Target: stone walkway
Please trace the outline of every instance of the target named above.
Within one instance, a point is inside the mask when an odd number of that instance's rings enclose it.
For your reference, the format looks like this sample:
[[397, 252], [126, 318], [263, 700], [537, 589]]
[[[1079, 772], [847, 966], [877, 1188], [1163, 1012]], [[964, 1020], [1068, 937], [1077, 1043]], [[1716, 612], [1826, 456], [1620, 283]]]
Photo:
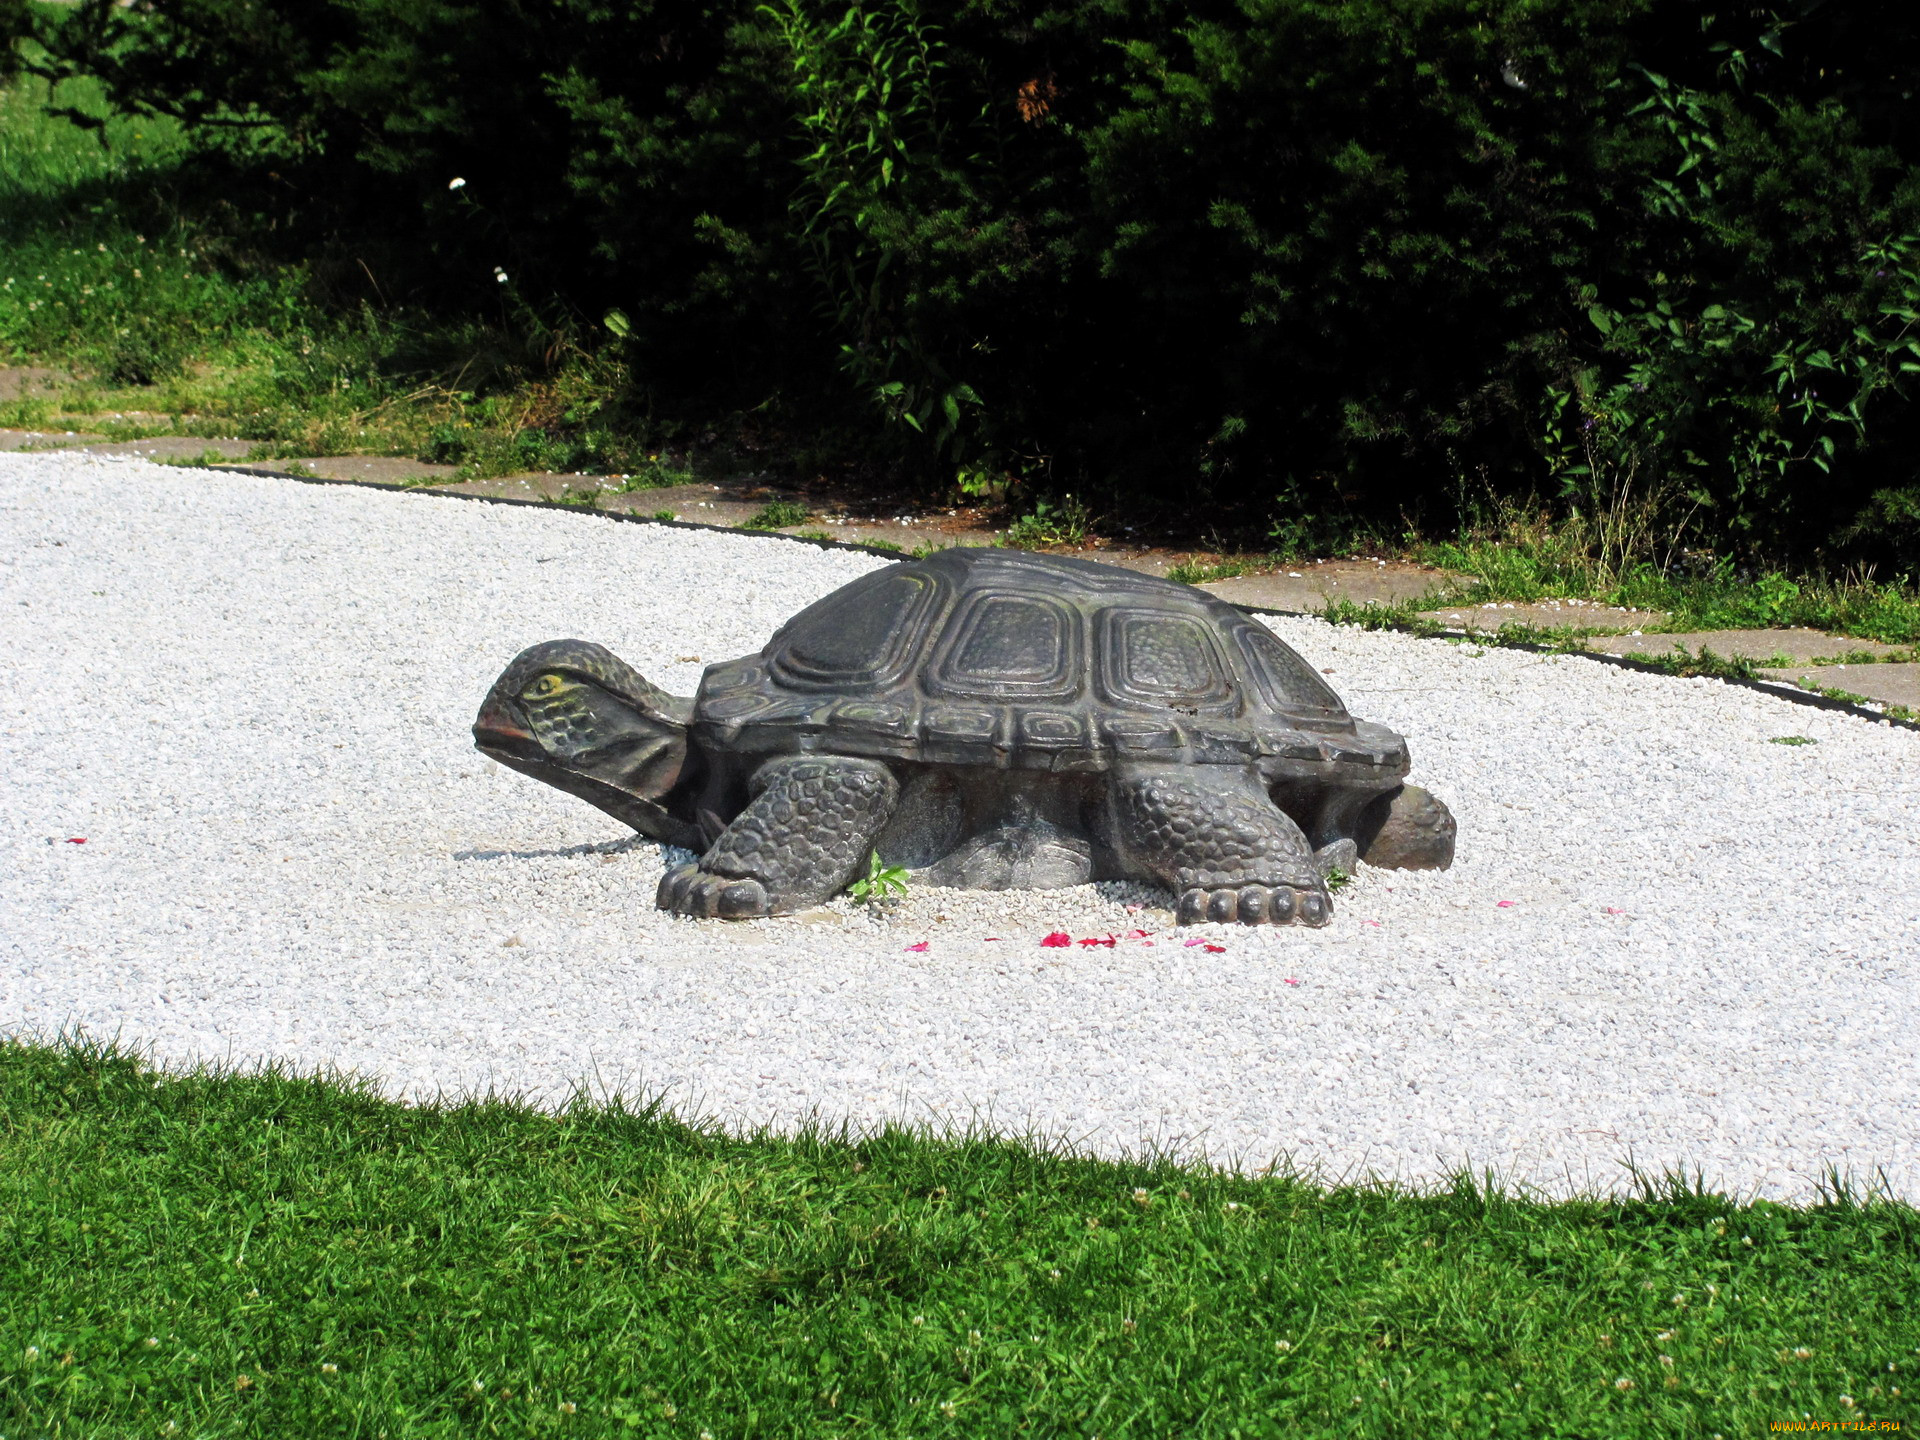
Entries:
[[[1920, 650], [1798, 628], [1667, 633], [1659, 630], [1671, 617], [1659, 612], [1564, 599], [1440, 606], [1418, 612], [1421, 618], [1468, 635], [1492, 635], [1506, 628], [1580, 632], [1583, 646], [1596, 654], [1651, 661], [1677, 657], [1771, 662], [1756, 673], [1776, 683], [1920, 711]], [[168, 436], [118, 441], [71, 431], [0, 430], [0, 450], [68, 449], [302, 477], [424, 489], [437, 492], [554, 502], [592, 497], [595, 509], [741, 529], [775, 500], [807, 504], [805, 495], [756, 478], [625, 489], [618, 478], [540, 472], [460, 481], [457, 468], [402, 457], [329, 456], [249, 461], [254, 445], [239, 439]], [[1397, 606], [1443, 596], [1458, 576], [1406, 562], [1374, 558], [1300, 562], [1294, 568], [1201, 582], [1200, 587], [1237, 606], [1293, 613], [1316, 613], [1339, 601], [1359, 606]], [[893, 515], [856, 515], [827, 507], [778, 532], [911, 551], [923, 546], [999, 543], [979, 512], [955, 510]], [[1158, 575], [1196, 558], [1178, 551], [1103, 539], [1050, 549]], [[0, 400], [28, 394], [51, 379], [17, 370], [0, 372]]]

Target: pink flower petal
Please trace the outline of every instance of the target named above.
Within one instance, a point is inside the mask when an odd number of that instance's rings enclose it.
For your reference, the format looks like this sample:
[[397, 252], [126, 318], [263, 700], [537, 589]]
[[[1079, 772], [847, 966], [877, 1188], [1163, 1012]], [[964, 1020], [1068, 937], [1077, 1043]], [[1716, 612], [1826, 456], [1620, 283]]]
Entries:
[[1382, 922], [1368, 919], [1363, 921], [1363, 924], [1378, 928], [1382, 928]]
[[66, 843], [78, 845], [87, 843], [86, 837], [68, 837]]
[[986, 937], [986, 943], [1001, 943], [1001, 937]]
[[1204, 946], [1206, 953], [1225, 953], [1226, 946], [1209, 943]]
[[1202, 945], [1206, 943], [1203, 939], [1197, 938], [1192, 938], [1184, 942], [1185, 948], [1190, 948]]
[[924, 941], [904, 947], [904, 950], [908, 952], [925, 952], [929, 950], [929, 942]]
[[1302, 983], [1296, 978], [1289, 977], [1284, 979], [1283, 983], [1290, 986], [1298, 986]]
[[1496, 903], [1496, 908], [1511, 908], [1517, 903], [1510, 900], [1503, 900]]
[[1611, 915], [1617, 915], [1626, 913], [1623, 909], [1614, 907], [1606, 907], [1604, 913]]
[[1131, 939], [1146, 939], [1149, 933], [1145, 930], [1136, 928], [1127, 932], [1122, 938]]
[[1041, 946], [1051, 948], [1068, 947], [1073, 943], [1070, 936], [1064, 932], [1052, 932], [1046, 936], [1039, 942]]
[[1116, 941], [1115, 936], [1109, 935], [1103, 938], [1097, 937], [1088, 937], [1080, 940], [1079, 944], [1084, 947], [1091, 947], [1104, 946], [1110, 948], [1115, 947]]

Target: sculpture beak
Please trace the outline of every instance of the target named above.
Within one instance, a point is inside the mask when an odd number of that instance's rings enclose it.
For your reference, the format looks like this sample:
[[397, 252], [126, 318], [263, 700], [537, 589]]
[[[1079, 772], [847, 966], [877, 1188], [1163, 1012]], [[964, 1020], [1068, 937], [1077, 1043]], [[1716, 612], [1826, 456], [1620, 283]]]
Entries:
[[502, 751], [530, 758], [539, 758], [541, 751], [535, 737], [499, 704], [489, 704], [483, 707], [472, 728], [476, 747], [487, 752]]

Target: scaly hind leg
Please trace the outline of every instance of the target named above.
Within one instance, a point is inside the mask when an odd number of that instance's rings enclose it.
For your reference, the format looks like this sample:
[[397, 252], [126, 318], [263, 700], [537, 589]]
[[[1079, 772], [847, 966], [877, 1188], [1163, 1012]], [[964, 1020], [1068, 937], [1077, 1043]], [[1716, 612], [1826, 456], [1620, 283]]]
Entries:
[[1275, 805], [1253, 771], [1229, 766], [1137, 765], [1114, 773], [1110, 795], [1114, 848], [1133, 873], [1158, 880], [1175, 890], [1178, 923], [1219, 922], [1325, 925], [1332, 916], [1326, 883], [1309, 842], [1295, 823]]
[[898, 785], [888, 767], [878, 761], [828, 756], [809, 756], [772, 759], [755, 773], [750, 786], [753, 798], [697, 862], [670, 872], [660, 884], [657, 906], [680, 915], [741, 919], [801, 910], [830, 898], [852, 879], [898, 798]]

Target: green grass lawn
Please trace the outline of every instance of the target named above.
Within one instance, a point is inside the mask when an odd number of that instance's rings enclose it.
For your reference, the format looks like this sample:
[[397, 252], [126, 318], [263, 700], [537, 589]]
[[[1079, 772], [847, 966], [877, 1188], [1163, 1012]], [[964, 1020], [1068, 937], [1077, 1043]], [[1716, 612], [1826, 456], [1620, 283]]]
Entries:
[[0, 1062], [0, 1436], [417, 1436], [421, 1435], [866, 1436], [1747, 1436], [1780, 1419], [1920, 1419], [1904, 1390], [1920, 1361], [1920, 1219], [1910, 1207], [1843, 1199], [1806, 1209], [1735, 1202], [1681, 1186], [1631, 1201], [1530, 1203], [1463, 1180], [1438, 1196], [1223, 1175], [1169, 1163], [1109, 1164], [987, 1138], [731, 1136], [645, 1111], [578, 1103], [556, 1117], [503, 1101], [403, 1108], [349, 1084], [277, 1074], [160, 1076], [112, 1049], [7, 1043]]
[[0, 86], [0, 364], [39, 364], [78, 378], [53, 392], [0, 402], [0, 426], [82, 429], [124, 439], [166, 434], [235, 436], [257, 442], [256, 458], [357, 453], [402, 455], [457, 464], [473, 476], [589, 468], [671, 483], [680, 476], [643, 423], [620, 426], [613, 403], [625, 380], [617, 362], [587, 354], [529, 311], [510, 325], [443, 318], [352, 297], [262, 245], [243, 193], [228, 193], [193, 166], [181, 128], [165, 119], [112, 117], [94, 81], [63, 81], [50, 102], [89, 113], [103, 123], [91, 132], [49, 113], [46, 85], [24, 79]]

